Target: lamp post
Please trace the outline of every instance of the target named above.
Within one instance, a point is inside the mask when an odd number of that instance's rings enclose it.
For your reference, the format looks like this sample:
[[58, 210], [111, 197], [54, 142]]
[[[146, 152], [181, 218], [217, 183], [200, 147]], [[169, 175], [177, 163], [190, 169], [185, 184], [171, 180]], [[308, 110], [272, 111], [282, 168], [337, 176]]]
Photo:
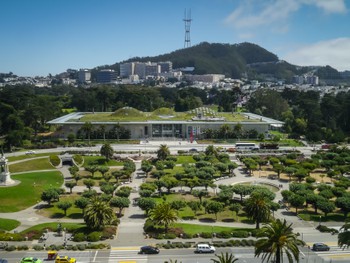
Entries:
[[321, 217], [323, 216], [319, 216], [319, 227], [321, 224]]

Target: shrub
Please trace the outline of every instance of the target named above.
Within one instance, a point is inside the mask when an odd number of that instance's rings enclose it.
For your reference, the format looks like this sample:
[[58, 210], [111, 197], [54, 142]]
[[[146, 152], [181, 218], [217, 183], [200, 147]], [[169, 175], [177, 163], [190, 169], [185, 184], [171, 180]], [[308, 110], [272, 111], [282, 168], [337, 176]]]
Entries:
[[24, 239], [22, 235], [17, 233], [16, 234], [8, 233], [0, 233], [0, 240], [5, 241], [23, 241]]
[[49, 250], [57, 250], [58, 251], [59, 250], [59, 246], [53, 245], [53, 244], [49, 246], [48, 249]]
[[309, 176], [305, 178], [307, 184], [308, 182], [310, 184], [315, 182], [316, 180], [316, 179], [310, 176]]
[[164, 234], [157, 234], [153, 237], [156, 239], [163, 239], [164, 238]]
[[4, 249], [7, 251], [12, 251], [16, 250], [16, 247], [13, 245], [9, 245], [11, 246], [8, 246]]
[[248, 245], [248, 241], [246, 239], [242, 239], [240, 242], [240, 246], [247, 246]]
[[184, 243], [184, 248], [190, 248], [192, 246], [191, 243], [187, 242]]
[[247, 231], [233, 231], [232, 233], [232, 237], [241, 238], [245, 238], [249, 237], [249, 232]]
[[233, 246], [240, 246], [240, 240], [231, 240], [229, 241], [232, 245]]
[[181, 242], [177, 243], [176, 242], [176, 247], [179, 248], [183, 248], [184, 246], [185, 245]]
[[78, 250], [82, 251], [86, 249], [84, 248], [86, 248], [84, 244], [78, 244], [77, 246]]
[[85, 237], [84, 233], [76, 233], [75, 235], [74, 233], [73, 240], [73, 241], [78, 242], [86, 241], [85, 238]]
[[83, 159], [81, 155], [74, 155], [73, 157], [74, 161], [77, 165], [81, 165], [83, 163]]
[[251, 239], [250, 239], [248, 240], [247, 241], [247, 245], [250, 246], [255, 246], [256, 241]]
[[41, 251], [44, 250], [44, 247], [40, 245], [34, 245], [32, 248], [37, 251]]
[[176, 234], [172, 233], [168, 233], [164, 235], [164, 238], [167, 239], [175, 239], [177, 237]]
[[233, 243], [229, 241], [226, 241], [225, 244], [226, 247], [232, 247], [233, 245]]
[[17, 250], [28, 250], [29, 249], [27, 245], [19, 245], [21, 246], [17, 246]]
[[53, 166], [57, 166], [60, 165], [61, 161], [59, 157], [56, 155], [50, 155], [50, 161]]
[[[110, 239], [114, 238], [114, 237], [116, 234], [116, 228], [114, 227], [105, 227], [103, 230], [101, 239]], [[118, 220], [119, 222], [119, 219]]]
[[155, 230], [154, 223], [150, 220], [146, 220], [146, 221], [143, 228], [145, 230], [143, 231], [147, 233], [151, 232], [155, 232], [156, 228]]
[[252, 237], [256, 237], [258, 233], [260, 230], [261, 229], [252, 229], [251, 231], [250, 229], [250, 234]]
[[220, 238], [228, 238], [232, 237], [232, 233], [229, 231], [224, 231], [217, 233], [217, 237]]
[[101, 234], [100, 232], [90, 232], [92, 233], [88, 234], [87, 239], [87, 241], [94, 242], [96, 242], [100, 240]]
[[163, 248], [168, 249], [172, 248], [171, 247], [170, 244], [165, 244], [164, 243]]
[[212, 233], [210, 232], [203, 232], [199, 235], [203, 238], [212, 238]]
[[187, 239], [192, 239], [194, 235], [190, 233], [183, 233], [182, 236], [182, 238]]
[[[76, 246], [73, 245], [66, 245], [65, 249], [68, 250], [74, 250], [73, 248]], [[75, 249], [75, 251], [76, 250], [78, 249]]]

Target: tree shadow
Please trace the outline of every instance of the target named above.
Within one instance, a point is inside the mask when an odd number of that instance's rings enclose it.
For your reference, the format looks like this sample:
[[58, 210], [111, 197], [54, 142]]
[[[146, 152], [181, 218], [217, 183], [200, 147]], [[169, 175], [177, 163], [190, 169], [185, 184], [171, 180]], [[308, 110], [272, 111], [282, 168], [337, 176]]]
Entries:
[[212, 218], [200, 218], [199, 221], [201, 222], [212, 223], [216, 222], [216, 220]]
[[236, 222], [236, 220], [232, 218], [226, 218], [221, 221], [223, 222]]
[[82, 219], [83, 218], [83, 214], [81, 213], [70, 213], [68, 217], [72, 219]]

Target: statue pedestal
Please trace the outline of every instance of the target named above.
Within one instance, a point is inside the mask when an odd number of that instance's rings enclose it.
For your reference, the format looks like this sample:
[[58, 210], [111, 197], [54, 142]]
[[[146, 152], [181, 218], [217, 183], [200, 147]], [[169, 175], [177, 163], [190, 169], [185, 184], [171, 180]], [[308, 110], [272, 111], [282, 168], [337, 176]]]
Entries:
[[15, 183], [15, 181], [11, 179], [10, 174], [8, 167], [8, 161], [3, 154], [2, 155], [0, 158], [0, 186], [5, 186], [14, 185]]
[[11, 179], [10, 175], [9, 171], [8, 173], [2, 175], [5, 177], [3, 181], [0, 182], [0, 184], [4, 185], [6, 186], [15, 184], [15, 181]]

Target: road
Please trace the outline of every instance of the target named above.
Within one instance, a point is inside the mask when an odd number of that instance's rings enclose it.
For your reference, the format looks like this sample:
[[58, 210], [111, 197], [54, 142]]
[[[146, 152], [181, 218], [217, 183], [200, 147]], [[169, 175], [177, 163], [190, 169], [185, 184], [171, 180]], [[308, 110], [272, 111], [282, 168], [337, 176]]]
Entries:
[[[144, 255], [138, 254], [139, 248], [137, 247], [115, 247], [110, 250], [73, 251], [60, 251], [59, 255], [67, 255], [76, 258], [78, 263], [88, 262], [107, 263], [161, 263], [172, 260], [177, 260], [177, 262], [188, 263], [206, 263], [213, 262], [210, 260], [216, 256], [212, 254], [195, 254], [193, 249], [162, 249], [159, 255]], [[316, 253], [306, 248], [301, 248], [300, 263], [317, 263], [340, 262], [350, 262], [344, 255], [349, 254], [349, 251], [336, 250], [336, 248], [332, 248], [330, 252], [318, 252]], [[254, 249], [251, 247], [232, 247], [228, 248], [217, 248], [216, 254], [226, 253], [226, 252], [234, 254], [239, 260], [238, 262], [251, 263], [261, 263], [261, 258], [254, 257]], [[0, 251], [0, 258], [6, 258], [11, 263], [19, 262], [21, 258], [31, 256], [50, 262], [46, 260], [48, 254], [44, 251], [24, 251], [4, 252]], [[283, 262], [287, 262], [286, 257]], [[319, 257], [326, 255], [328, 257]]]

